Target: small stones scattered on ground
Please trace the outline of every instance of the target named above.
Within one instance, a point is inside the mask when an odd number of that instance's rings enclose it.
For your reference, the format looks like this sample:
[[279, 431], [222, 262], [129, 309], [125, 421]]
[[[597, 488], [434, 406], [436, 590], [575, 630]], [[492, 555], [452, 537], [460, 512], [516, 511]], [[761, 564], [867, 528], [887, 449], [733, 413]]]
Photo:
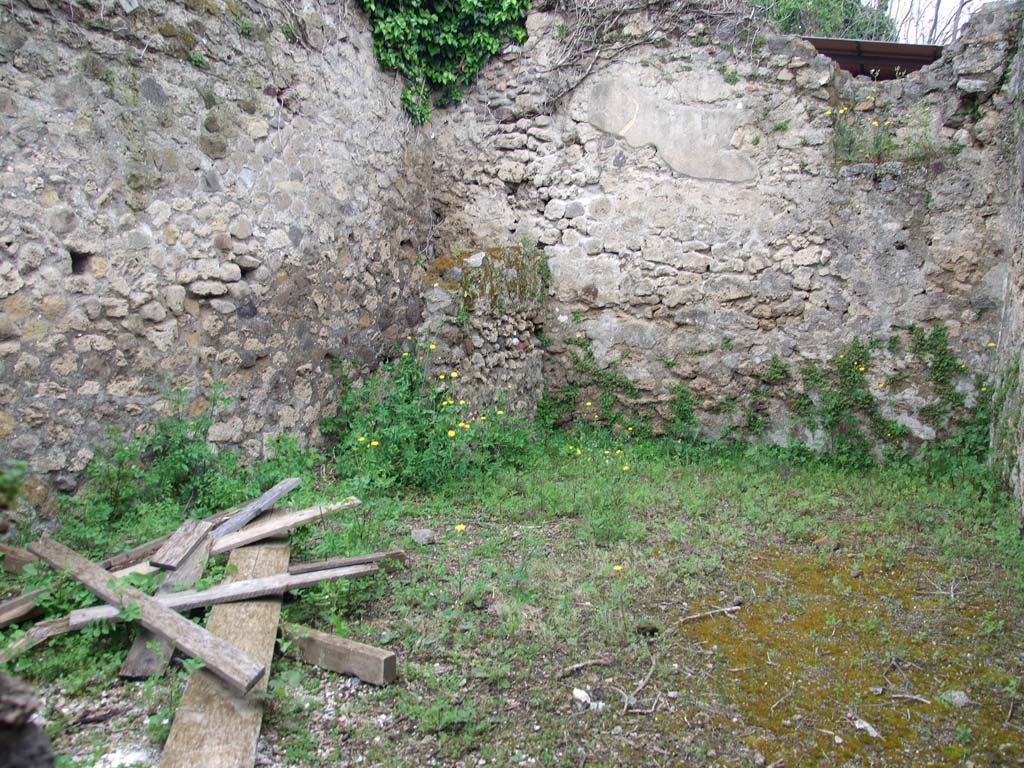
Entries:
[[425, 528], [413, 528], [410, 533], [411, 537], [415, 543], [421, 546], [426, 546], [434, 544], [438, 541], [436, 535], [431, 529]]
[[952, 690], [943, 694], [941, 698], [951, 705], [957, 708], [965, 708], [974, 703], [965, 692], [960, 690]]

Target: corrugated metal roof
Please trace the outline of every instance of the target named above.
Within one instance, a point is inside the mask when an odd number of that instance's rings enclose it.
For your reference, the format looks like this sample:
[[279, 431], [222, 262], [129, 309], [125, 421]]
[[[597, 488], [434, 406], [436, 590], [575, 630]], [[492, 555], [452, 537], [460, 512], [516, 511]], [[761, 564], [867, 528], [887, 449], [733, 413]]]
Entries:
[[943, 46], [832, 38], [804, 37], [803, 39], [812, 44], [818, 52], [831, 58], [843, 69], [855, 75], [866, 75], [879, 80], [894, 79], [902, 74], [914, 71], [934, 62], [941, 56]]

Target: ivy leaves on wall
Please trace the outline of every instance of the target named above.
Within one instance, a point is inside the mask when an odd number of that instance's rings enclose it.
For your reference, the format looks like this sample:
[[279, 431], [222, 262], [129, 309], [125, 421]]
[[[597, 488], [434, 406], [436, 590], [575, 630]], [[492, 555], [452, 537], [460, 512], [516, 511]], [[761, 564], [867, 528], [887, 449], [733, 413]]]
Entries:
[[436, 104], [441, 105], [460, 101], [464, 87], [473, 82], [482, 66], [499, 51], [507, 39], [519, 44], [526, 40], [525, 18], [530, 5], [529, 0], [359, 0], [368, 15], [373, 33], [375, 53], [384, 68], [398, 70], [409, 82], [402, 96], [402, 105], [416, 124], [423, 124], [429, 120], [431, 113], [431, 94], [436, 93]]

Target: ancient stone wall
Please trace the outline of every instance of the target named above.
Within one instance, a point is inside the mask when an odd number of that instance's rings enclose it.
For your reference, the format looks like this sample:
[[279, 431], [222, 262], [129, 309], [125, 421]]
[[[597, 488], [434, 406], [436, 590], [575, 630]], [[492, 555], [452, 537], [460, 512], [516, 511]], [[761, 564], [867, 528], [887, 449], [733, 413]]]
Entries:
[[[608, 420], [616, 413], [642, 413], [660, 425], [690, 399], [704, 434], [758, 433], [778, 442], [826, 438], [793, 407], [814, 400], [800, 369], [845, 371], [873, 396], [877, 426], [896, 422], [908, 441], [932, 439], [950, 424], [935, 402], [958, 393], [969, 407], [990, 376], [1008, 367], [1021, 342], [1021, 210], [1011, 111], [1020, 100], [1019, 5], [992, 6], [977, 14], [966, 36], [932, 67], [894, 82], [853, 80], [803, 42], [694, 19], [685, 37], [631, 47], [614, 61], [593, 67], [566, 54], [565, 20], [552, 13], [531, 13], [529, 41], [494, 60], [463, 102], [414, 130], [400, 111], [401, 82], [378, 70], [364, 18], [326, 0], [321, 13], [253, 17], [232, 2], [98, 4], [34, 1], [0, 7], [0, 451], [68, 489], [110, 426], [133, 427], [152, 418], [165, 386], [200, 394], [222, 380], [233, 403], [211, 430], [211, 439], [258, 456], [276, 433], [313, 441], [334, 400], [334, 361], [351, 358], [369, 370], [412, 333], [431, 344], [434, 373], [458, 371], [466, 394], [530, 414], [545, 392], [566, 411]], [[958, 365], [942, 382], [912, 338], [911, 328], [945, 328]], [[658, 19], [632, 19], [629, 30], [651, 29]], [[564, 95], [566, 83], [585, 71], [590, 76]], [[1019, 446], [1019, 418], [1008, 442]]]
[[[628, 380], [616, 395], [621, 404], [666, 418], [681, 384], [694, 394], [703, 431], [712, 436], [752, 425], [776, 441], [820, 439], [811, 429], [794, 435], [789, 412], [800, 368], [810, 361], [826, 367], [857, 337], [871, 348], [857, 365], [885, 417], [897, 419], [910, 438], [931, 439], [948, 422], [921, 415], [937, 396], [926, 358], [913, 352], [909, 329], [944, 326], [960, 365], [952, 385], [972, 402], [976, 373], [991, 374], [1008, 258], [1006, 72], [1013, 51], [1020, 6], [1004, 6], [980, 12], [965, 38], [929, 69], [892, 82], [855, 81], [801, 40], [783, 37], [742, 38], [695, 21], [688, 39], [673, 45], [638, 47], [592, 73], [575, 92], [551, 106], [549, 99], [565, 81], [556, 63], [564, 57], [564, 20], [553, 14], [531, 14], [528, 44], [493, 63], [464, 105], [436, 117], [434, 175], [450, 181], [436, 187], [437, 239], [439, 254], [530, 239], [545, 247], [551, 274], [551, 303], [535, 345], [546, 345], [544, 386], [582, 385], [575, 397], [577, 415], [613, 380]], [[616, 375], [581, 378], [580, 362]], [[775, 365], [776, 391], [766, 387], [766, 368]], [[461, 357], [455, 342], [445, 366]]]
[[377, 68], [364, 19], [323, 12], [285, 18], [252, 16], [238, 4], [148, 1], [127, 15], [120, 4], [34, 0], [0, 7], [0, 456], [27, 461], [30, 471], [70, 488], [110, 426], [128, 428], [153, 419], [161, 391], [174, 387], [198, 396], [219, 380], [233, 401], [210, 430], [210, 439], [259, 456], [267, 438], [284, 432], [315, 441], [320, 420], [334, 401], [333, 360], [349, 358], [373, 368], [420, 319], [420, 281], [412, 279], [422, 238], [429, 164], [425, 133], [411, 130], [399, 104], [401, 85]]
[[1004, 470], [1006, 478], [1019, 498], [1024, 498], [1024, 401], [1021, 388], [1024, 365], [1022, 354], [1024, 347], [1024, 123], [1019, 116], [1024, 115], [1024, 56], [1018, 55], [1007, 80], [1003, 108], [1012, 121], [1013, 135], [1012, 151], [1005, 166], [1012, 193], [1008, 215], [1008, 241], [1009, 272], [1006, 288], [998, 350], [999, 376], [995, 392], [992, 437], [995, 459]]

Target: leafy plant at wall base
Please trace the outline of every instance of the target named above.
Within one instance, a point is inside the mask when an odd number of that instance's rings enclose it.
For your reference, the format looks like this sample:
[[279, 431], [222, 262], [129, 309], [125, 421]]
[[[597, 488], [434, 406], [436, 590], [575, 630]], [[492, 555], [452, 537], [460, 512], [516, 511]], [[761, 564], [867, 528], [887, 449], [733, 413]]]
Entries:
[[472, 83], [482, 66], [499, 51], [507, 38], [520, 45], [526, 38], [525, 21], [529, 0], [474, 0], [470, 2], [451, 0], [424, 3], [420, 0], [359, 0], [369, 18], [376, 55], [383, 66], [400, 72], [410, 82], [402, 97], [402, 104], [414, 122], [421, 124], [430, 119], [430, 92], [439, 92], [437, 102], [442, 105], [460, 100], [464, 88]]

